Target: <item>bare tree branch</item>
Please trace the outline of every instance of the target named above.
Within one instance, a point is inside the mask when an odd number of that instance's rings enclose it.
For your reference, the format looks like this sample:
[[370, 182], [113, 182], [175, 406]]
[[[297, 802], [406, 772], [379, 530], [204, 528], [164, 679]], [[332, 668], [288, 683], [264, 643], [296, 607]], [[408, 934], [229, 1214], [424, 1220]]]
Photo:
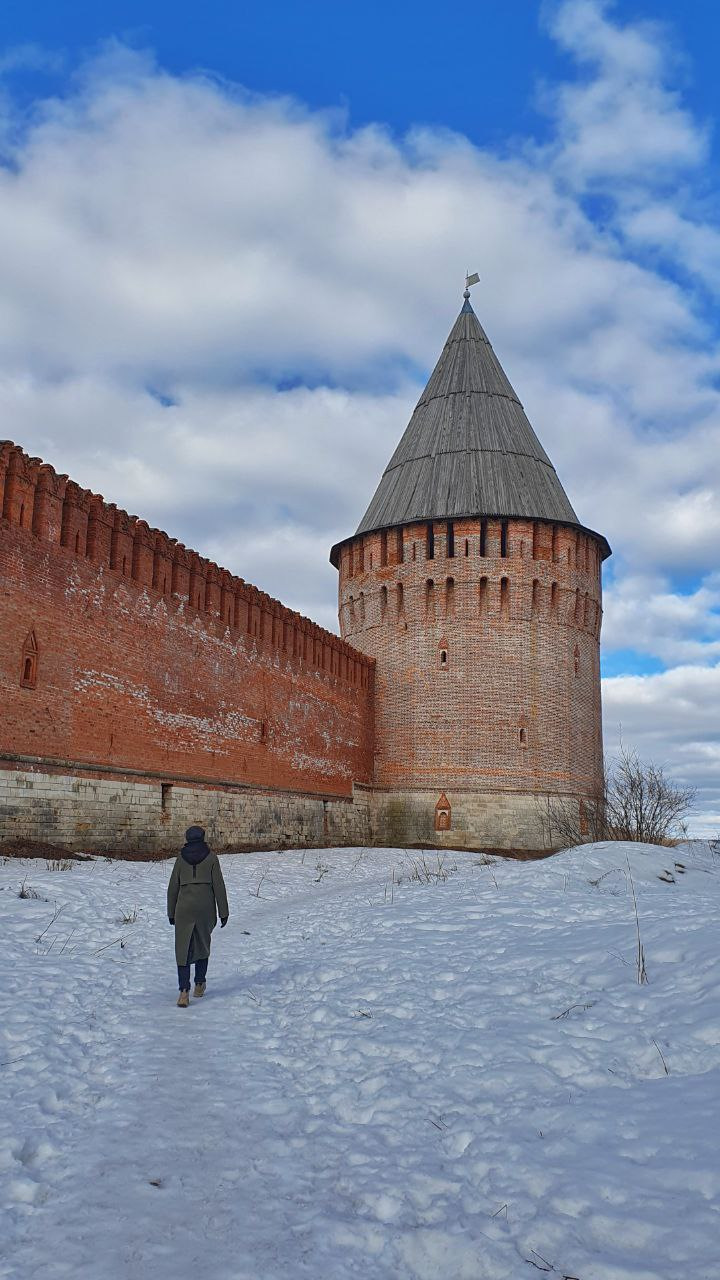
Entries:
[[695, 788], [678, 785], [668, 778], [662, 768], [654, 764], [640, 761], [636, 753], [622, 745], [618, 759], [605, 770], [601, 792], [595, 797], [576, 802], [567, 798], [547, 796], [543, 798], [541, 819], [548, 845], [556, 847], [571, 847], [579, 844], [610, 839], [655, 844], [666, 844], [685, 834], [684, 820], [695, 798]]

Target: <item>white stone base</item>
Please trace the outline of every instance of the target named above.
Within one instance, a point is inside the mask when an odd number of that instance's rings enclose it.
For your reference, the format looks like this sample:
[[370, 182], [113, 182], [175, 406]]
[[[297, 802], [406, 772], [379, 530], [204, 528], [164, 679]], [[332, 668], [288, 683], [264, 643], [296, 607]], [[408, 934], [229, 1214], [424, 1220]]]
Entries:
[[352, 799], [323, 798], [283, 791], [272, 792], [255, 789], [213, 789], [174, 784], [164, 791], [161, 783], [84, 777], [70, 774], [1, 769], [0, 774], [0, 841], [29, 840], [59, 845], [75, 851], [150, 854], [180, 849], [187, 826], [197, 823], [206, 829], [208, 841], [215, 849], [367, 845], [371, 843], [368, 794], [360, 790]]
[[[557, 848], [547, 817], [548, 797], [504, 792], [450, 791], [445, 792], [451, 811], [451, 824], [448, 830], [435, 830], [435, 812], [441, 791], [384, 791], [375, 789], [372, 800], [372, 835], [374, 844], [392, 846], [424, 845], [434, 847], [543, 851]], [[578, 813], [579, 798], [553, 795], [551, 803], [554, 808], [566, 806], [574, 815]]]
[[[355, 785], [352, 798], [342, 799], [282, 791], [227, 787], [214, 789], [187, 784], [91, 777], [79, 774], [0, 768], [0, 841], [29, 840], [58, 845], [76, 851], [148, 855], [174, 851], [182, 845], [187, 826], [201, 824], [215, 849], [345, 846], [354, 845], [415, 846], [540, 851], [557, 847], [547, 821], [546, 797], [462, 790], [446, 792], [452, 815], [449, 830], [435, 830], [435, 809], [441, 792], [424, 790], [390, 791]], [[565, 804], [574, 815], [578, 812], [579, 797], [552, 797], [552, 806]]]

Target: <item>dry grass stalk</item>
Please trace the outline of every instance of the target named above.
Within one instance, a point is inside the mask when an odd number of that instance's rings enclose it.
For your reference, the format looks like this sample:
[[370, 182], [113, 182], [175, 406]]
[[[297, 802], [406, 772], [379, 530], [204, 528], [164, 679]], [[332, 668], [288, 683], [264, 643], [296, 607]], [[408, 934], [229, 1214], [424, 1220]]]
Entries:
[[645, 960], [644, 949], [642, 944], [636, 894], [629, 859], [630, 858], [626, 858], [633, 902], [637, 936], [636, 971], [638, 984], [645, 984], [649, 981], [645, 964]]
[[656, 1048], [659, 1055], [661, 1059], [662, 1063], [666, 1076], [670, 1075], [669, 1074], [669, 1069], [666, 1061], [661, 1049], [656, 1040], [652, 1037], [652, 1041]]

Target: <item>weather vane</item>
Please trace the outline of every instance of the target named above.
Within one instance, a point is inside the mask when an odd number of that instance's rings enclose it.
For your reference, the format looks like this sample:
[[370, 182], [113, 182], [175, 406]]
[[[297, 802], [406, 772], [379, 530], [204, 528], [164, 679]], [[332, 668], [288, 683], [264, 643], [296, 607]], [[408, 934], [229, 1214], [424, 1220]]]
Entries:
[[465, 300], [469, 300], [470, 294], [470, 288], [474, 285], [478, 283], [480, 278], [478, 273], [473, 273], [471, 274], [466, 272], [464, 296]]

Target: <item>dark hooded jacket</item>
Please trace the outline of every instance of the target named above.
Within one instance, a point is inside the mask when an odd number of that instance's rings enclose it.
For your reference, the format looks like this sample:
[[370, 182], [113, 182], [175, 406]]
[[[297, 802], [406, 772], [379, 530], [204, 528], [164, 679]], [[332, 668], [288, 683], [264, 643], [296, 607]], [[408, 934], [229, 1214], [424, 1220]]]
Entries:
[[168, 917], [175, 922], [176, 964], [181, 965], [209, 957], [212, 934], [219, 913], [221, 919], [228, 918], [229, 912], [225, 884], [217, 855], [210, 850], [205, 842], [205, 832], [201, 827], [193, 826], [186, 831], [186, 843], [177, 858], [169, 882], [167, 900]]

